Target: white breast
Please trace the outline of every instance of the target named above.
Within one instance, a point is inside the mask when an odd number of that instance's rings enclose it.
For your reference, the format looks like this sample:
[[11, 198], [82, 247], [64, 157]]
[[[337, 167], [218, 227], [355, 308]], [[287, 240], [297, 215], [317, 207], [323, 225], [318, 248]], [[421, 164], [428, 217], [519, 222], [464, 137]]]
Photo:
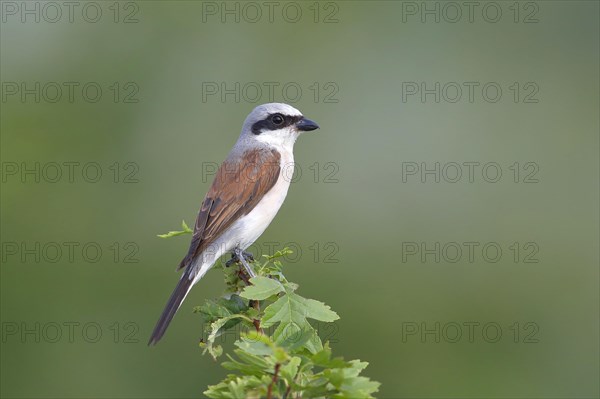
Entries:
[[256, 206], [247, 214], [235, 222], [222, 234], [199, 256], [194, 260], [194, 266], [199, 271], [194, 277], [193, 285], [197, 283], [211, 267], [218, 258], [238, 247], [244, 250], [254, 243], [263, 233], [276, 215], [286, 197], [292, 175], [294, 164], [292, 149], [287, 146], [278, 146], [277, 151], [281, 154], [280, 165], [280, 175], [274, 186], [267, 192]]

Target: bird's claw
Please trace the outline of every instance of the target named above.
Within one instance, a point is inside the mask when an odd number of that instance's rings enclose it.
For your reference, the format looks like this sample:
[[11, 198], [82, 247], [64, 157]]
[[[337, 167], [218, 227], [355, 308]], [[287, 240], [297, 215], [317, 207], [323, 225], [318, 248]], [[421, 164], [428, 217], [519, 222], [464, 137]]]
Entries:
[[[229, 267], [235, 263], [239, 263], [240, 261], [239, 257], [238, 256], [234, 251], [231, 255], [231, 259], [226, 262], [224, 266]], [[253, 263], [255, 259], [254, 258], [253, 254], [249, 252], [244, 251], [243, 250], [242, 255], [247, 262]]]

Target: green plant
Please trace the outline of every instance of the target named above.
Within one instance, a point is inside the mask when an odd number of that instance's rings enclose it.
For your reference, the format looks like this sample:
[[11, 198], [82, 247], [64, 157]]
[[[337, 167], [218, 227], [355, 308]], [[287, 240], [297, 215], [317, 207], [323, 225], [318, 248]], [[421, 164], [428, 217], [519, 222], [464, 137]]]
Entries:
[[[293, 252], [286, 248], [253, 263], [256, 277], [249, 279], [242, 268], [220, 264], [225, 277], [226, 288], [223, 297], [206, 301], [203, 305], [194, 308], [194, 312], [203, 315], [206, 340], [200, 343], [204, 353], [209, 353], [215, 360], [223, 354], [223, 348], [216, 343], [217, 338], [235, 327], [246, 330], [234, 344], [233, 354], [227, 354], [222, 366], [233, 372], [219, 383], [208, 387], [204, 394], [211, 398], [369, 398], [377, 391], [380, 384], [360, 374], [369, 364], [358, 360], [346, 361], [339, 357], [333, 358], [329, 343], [323, 344], [314, 327], [309, 323], [309, 319], [329, 323], [339, 319], [338, 315], [322, 302], [297, 295], [298, 285], [287, 280], [282, 271], [282, 257]], [[170, 232], [162, 237], [177, 236], [191, 232], [184, 221], [182, 232]]]

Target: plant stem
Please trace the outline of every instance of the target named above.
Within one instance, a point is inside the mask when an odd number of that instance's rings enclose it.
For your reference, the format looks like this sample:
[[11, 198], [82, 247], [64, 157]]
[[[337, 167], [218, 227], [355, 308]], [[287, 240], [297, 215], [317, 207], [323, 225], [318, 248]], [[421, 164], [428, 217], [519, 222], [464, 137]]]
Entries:
[[272, 399], [272, 391], [273, 385], [277, 382], [278, 378], [279, 368], [280, 370], [280, 365], [278, 362], [275, 366], [275, 370], [272, 381], [271, 382], [268, 387], [267, 395], [267, 399]]
[[[240, 267], [238, 274], [239, 278], [248, 286], [252, 285], [249, 280], [249, 279], [244, 270]], [[253, 324], [257, 332], [262, 333], [264, 332], [260, 326], [260, 320], [258, 319], [253, 319]], [[260, 311], [260, 305], [259, 301], [250, 300], [249, 305], [253, 307], [258, 311]]]
[[283, 399], [287, 399], [288, 396], [291, 390], [291, 385], [288, 385], [288, 386], [282, 398]]

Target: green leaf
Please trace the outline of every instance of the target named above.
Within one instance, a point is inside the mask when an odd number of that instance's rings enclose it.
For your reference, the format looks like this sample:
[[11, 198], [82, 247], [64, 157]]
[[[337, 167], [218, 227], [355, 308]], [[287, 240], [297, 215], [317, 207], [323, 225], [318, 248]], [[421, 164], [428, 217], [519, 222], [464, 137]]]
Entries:
[[277, 344], [283, 347], [292, 353], [310, 344], [314, 337], [318, 337], [315, 330], [311, 325], [307, 323], [303, 326], [299, 326], [294, 323], [281, 323], [274, 333], [273, 336]]
[[157, 235], [158, 237], [163, 238], [169, 238], [182, 235], [189, 234], [193, 234], [193, 230], [190, 229], [187, 225], [183, 219], [182, 224], [182, 229], [184, 230], [178, 231], [169, 231], [169, 232], [165, 234], [161, 234]]
[[307, 318], [328, 322], [336, 320], [340, 317], [323, 303], [318, 301], [306, 299], [292, 292], [287, 291], [285, 295], [281, 296], [278, 300], [266, 308], [261, 323], [262, 327], [267, 328], [275, 324], [280, 323], [273, 335], [276, 343], [283, 346], [293, 347], [295, 349], [299, 348], [298, 341], [312, 353], [316, 353], [322, 349], [322, 345], [321, 341], [313, 327], [308, 322]]
[[314, 331], [314, 333], [309, 340], [305, 345], [309, 352], [313, 354], [323, 349], [322, 343], [316, 331], [312, 330]]
[[230, 321], [238, 318], [252, 323], [252, 320], [243, 315], [238, 314], [218, 319], [210, 324], [209, 330], [210, 332], [207, 339], [203, 354], [208, 351], [215, 360], [223, 353], [219, 348], [219, 347], [214, 345], [215, 341], [219, 334], [221, 329]]
[[340, 388], [341, 394], [334, 395], [333, 398], [371, 398], [371, 394], [378, 391], [380, 383], [372, 381], [368, 378], [363, 376], [357, 376], [359, 377], [349, 378], [345, 380]]
[[305, 305], [307, 309], [307, 317], [317, 320], [327, 322], [332, 322], [339, 319], [339, 317], [336, 312], [332, 311], [330, 307], [326, 305], [322, 302], [311, 299], [305, 299], [301, 297], [305, 302]]
[[240, 296], [247, 299], [260, 300], [264, 300], [285, 290], [283, 286], [280, 282], [266, 277], [258, 276], [250, 279], [252, 285], [245, 288], [240, 294]]
[[251, 319], [257, 319], [259, 315], [260, 311], [252, 307], [250, 307], [246, 310], [245, 314]]
[[280, 373], [281, 377], [287, 380], [288, 384], [294, 381], [295, 377], [298, 372], [301, 361], [300, 357], [292, 357], [288, 363], [280, 367]]
[[221, 366], [225, 369], [235, 371], [239, 371], [247, 375], [253, 375], [260, 376], [264, 373], [262, 367], [257, 367], [257, 366], [241, 362], [228, 355], [227, 355], [230, 360], [222, 362]]
[[247, 364], [252, 365], [259, 368], [264, 371], [267, 370], [271, 370], [274, 366], [275, 362], [271, 360], [267, 357], [263, 357], [247, 353], [239, 349], [234, 350], [235, 354], [239, 357], [241, 361], [245, 362]]
[[283, 257], [289, 254], [293, 254], [293, 251], [290, 249], [286, 247], [285, 248], [281, 250], [276, 252], [272, 255], [262, 255], [265, 257], [270, 261], [275, 259]]
[[380, 385], [378, 382], [371, 381], [370, 379], [359, 375], [362, 370], [367, 367], [368, 363], [357, 360], [353, 360], [348, 363], [350, 367], [333, 369], [325, 369], [322, 373], [336, 389], [338, 392], [331, 397], [339, 399], [352, 398], [372, 398], [371, 393], [377, 392]]
[[[232, 316], [236, 314], [248, 312], [248, 305], [237, 295], [233, 294], [228, 298], [219, 298], [215, 300], [207, 300], [204, 305], [195, 307], [193, 308], [194, 313], [201, 313], [206, 323], [212, 323], [221, 318]], [[231, 328], [238, 324], [242, 320], [237, 318], [231, 318], [222, 328], [227, 329]]]
[[265, 313], [261, 323], [263, 327], [267, 328], [278, 322], [289, 323], [295, 323], [299, 326], [305, 326], [307, 317], [320, 321], [331, 322], [340, 318], [330, 307], [321, 302], [314, 300], [308, 300], [294, 293], [287, 293], [265, 309]]
[[346, 371], [347, 375], [350, 376], [355, 377], [359, 375], [361, 371], [365, 369], [368, 365], [370, 363], [366, 362], [362, 362], [359, 360], [353, 360], [348, 363], [350, 363], [350, 367]]
[[[246, 285], [240, 277], [238, 271], [239, 271], [238, 267], [232, 266], [229, 267], [225, 266], [225, 262], [220, 262], [220, 268], [224, 274], [224, 278], [226, 286], [225, 294], [236, 294], [240, 292]], [[217, 269], [216, 267], [212, 269]]]
[[327, 368], [339, 368], [350, 367], [352, 364], [347, 363], [340, 357], [331, 359], [332, 352], [328, 342], [326, 342], [322, 350], [316, 353], [312, 356], [312, 360], [316, 366]]
[[[359, 360], [345, 361], [339, 357], [333, 358], [329, 343], [322, 344], [315, 328], [310, 324], [309, 320], [332, 322], [339, 319], [338, 315], [322, 302], [305, 298], [295, 293], [299, 286], [288, 281], [283, 274], [281, 261], [290, 251], [285, 249], [254, 263], [254, 267], [258, 276], [251, 279], [252, 285], [248, 286], [240, 277], [238, 268], [221, 266], [225, 274], [226, 290], [229, 296], [209, 301], [193, 310], [206, 318], [205, 330], [209, 339], [199, 345], [215, 358], [222, 354], [223, 348], [216, 344], [216, 338], [237, 323], [242, 323], [252, 330], [242, 335], [235, 343], [234, 356], [227, 354], [227, 360], [221, 363], [223, 367], [232, 372], [218, 384], [209, 386], [204, 393], [207, 397], [221, 399], [264, 398], [271, 390], [271, 397], [288, 397], [352, 399], [357, 398], [371, 399], [373, 394], [378, 391], [380, 384], [360, 375], [368, 364]], [[254, 323], [258, 320], [266, 333], [254, 331]], [[273, 384], [273, 374], [279, 366], [279, 381]], [[249, 307], [249, 301], [260, 301], [260, 307]]]
[[235, 344], [237, 347], [246, 352], [255, 355], [274, 355], [274, 345], [272, 341], [266, 335], [255, 332], [251, 332], [247, 334], [243, 334], [240, 340], [236, 341]]
[[258, 397], [261, 395], [250, 395], [250, 393], [263, 385], [263, 381], [255, 376], [246, 376], [240, 377], [232, 375], [229, 375], [225, 380], [218, 384], [209, 386], [207, 390], [204, 393], [207, 397], [217, 399], [245, 399], [249, 397]]

